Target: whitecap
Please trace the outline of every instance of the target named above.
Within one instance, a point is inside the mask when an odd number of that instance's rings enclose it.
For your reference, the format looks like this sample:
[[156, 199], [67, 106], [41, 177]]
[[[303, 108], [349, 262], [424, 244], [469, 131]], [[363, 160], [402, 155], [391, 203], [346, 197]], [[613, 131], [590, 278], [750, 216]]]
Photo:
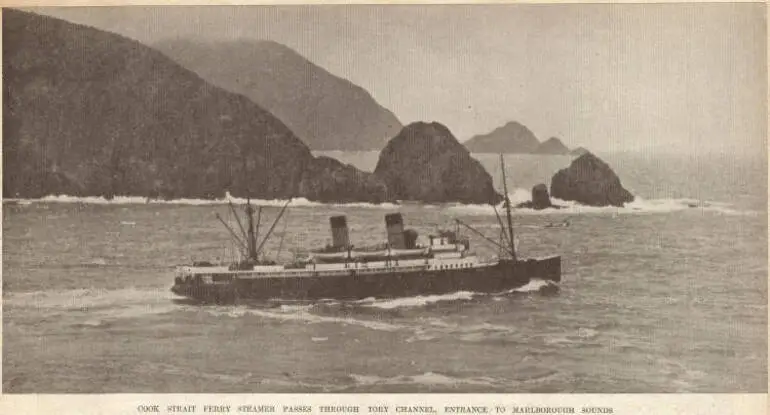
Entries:
[[[99, 196], [88, 196], [82, 197], [59, 194], [60, 195], [50, 195], [37, 199], [6, 199], [7, 201], [21, 204], [42, 203], [82, 204], [105, 205], [143, 205], [147, 204], [162, 205], [190, 205], [194, 206], [205, 205], [222, 205], [230, 203], [244, 205], [249, 201], [245, 198], [234, 197], [227, 191], [225, 197], [217, 199], [201, 199], [183, 198], [166, 200], [149, 198], [141, 196], [116, 196], [110, 199]], [[302, 197], [291, 199], [293, 207], [311, 207], [326, 206], [389, 209], [397, 209], [399, 205], [392, 203], [384, 203], [378, 204], [362, 202], [327, 204], [329, 203], [314, 202]], [[278, 207], [284, 206], [289, 199], [250, 199], [251, 204], [263, 206]]]
[[[599, 207], [583, 205], [573, 201], [567, 201], [556, 198], [551, 198], [554, 205], [559, 207], [537, 210], [526, 208], [512, 208], [517, 215], [551, 215], [588, 214], [610, 214], [614, 216], [621, 214], [660, 213], [668, 213], [688, 210], [712, 212], [728, 215], [753, 215], [759, 212], [739, 210], [724, 202], [708, 201], [690, 198], [674, 198], [646, 199], [636, 195], [634, 201], [626, 204], [622, 207], [609, 206]], [[447, 209], [458, 214], [471, 215], [495, 215], [495, 208], [500, 213], [504, 208], [504, 202], [494, 208], [490, 205], [472, 204], [458, 204], [448, 205]], [[531, 201], [531, 194], [525, 189], [518, 188], [508, 194], [513, 206], [522, 203]]]
[[358, 326], [379, 331], [393, 332], [408, 328], [408, 327], [375, 320], [363, 320], [350, 317], [337, 317], [317, 315], [309, 312], [309, 308], [283, 308], [279, 311], [248, 308], [244, 306], [239, 306], [233, 307], [228, 306], [224, 307], [209, 307], [202, 309], [206, 312], [214, 316], [223, 316], [239, 318], [246, 316], [253, 316], [285, 322], [285, 321], [302, 322], [308, 324], [336, 324]]
[[368, 307], [372, 307], [384, 309], [419, 307], [443, 301], [471, 300], [477, 294], [472, 292], [462, 291], [453, 293], [440, 295], [434, 295], [406, 297], [391, 299], [373, 300], [361, 301]]

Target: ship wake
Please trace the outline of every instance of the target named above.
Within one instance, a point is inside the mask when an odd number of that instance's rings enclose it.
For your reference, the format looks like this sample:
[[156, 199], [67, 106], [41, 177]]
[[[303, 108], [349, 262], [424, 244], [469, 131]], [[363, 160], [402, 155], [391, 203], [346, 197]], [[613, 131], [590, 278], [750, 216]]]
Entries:
[[[474, 324], [464, 324], [451, 322], [442, 316], [430, 316], [433, 308], [480, 306], [489, 305], [489, 301], [495, 301], [519, 295], [528, 295], [542, 293], [544, 287], [554, 287], [554, 283], [536, 280], [522, 287], [495, 294], [479, 293], [462, 291], [443, 295], [417, 296], [389, 299], [377, 299], [371, 298], [355, 301], [344, 301], [328, 300], [309, 303], [301, 303], [291, 302], [282, 304], [278, 301], [245, 304], [234, 306], [182, 306], [181, 310], [198, 313], [203, 312], [215, 318], [257, 318], [276, 323], [297, 323], [313, 325], [321, 325], [325, 324], [399, 334], [406, 343], [431, 340], [449, 335], [462, 341], [477, 342], [485, 341], [491, 338], [500, 339], [510, 338], [516, 331], [515, 327], [481, 322]], [[313, 342], [335, 341], [324, 332], [324, 337], [312, 337]]]

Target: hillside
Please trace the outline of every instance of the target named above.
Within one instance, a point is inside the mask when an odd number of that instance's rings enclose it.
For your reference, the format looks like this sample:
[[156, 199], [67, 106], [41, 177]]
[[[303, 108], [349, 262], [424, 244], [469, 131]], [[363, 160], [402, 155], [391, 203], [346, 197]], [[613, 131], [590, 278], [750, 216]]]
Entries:
[[[3, 11], [3, 118], [3, 197], [39, 197], [50, 194], [111, 197], [118, 195], [206, 198], [221, 197], [227, 189], [235, 196], [270, 198], [298, 196], [301, 185], [316, 161], [305, 144], [278, 119], [243, 96], [231, 93], [211, 85], [159, 52], [134, 41], [114, 34], [52, 18], [10, 9]], [[338, 194], [335, 178], [330, 177], [323, 188]], [[313, 177], [314, 182], [324, 182], [323, 177]]]
[[486, 134], [474, 136], [464, 143], [465, 147], [472, 153], [535, 153], [540, 143], [533, 133], [525, 126], [517, 122], [510, 122]]
[[380, 150], [388, 140], [399, 132], [402, 126], [393, 113], [379, 105], [364, 89], [317, 66], [293, 50], [277, 42], [252, 40], [220, 41], [177, 39], [157, 43], [153, 46], [213, 84], [233, 92], [245, 95], [280, 119], [313, 150]]

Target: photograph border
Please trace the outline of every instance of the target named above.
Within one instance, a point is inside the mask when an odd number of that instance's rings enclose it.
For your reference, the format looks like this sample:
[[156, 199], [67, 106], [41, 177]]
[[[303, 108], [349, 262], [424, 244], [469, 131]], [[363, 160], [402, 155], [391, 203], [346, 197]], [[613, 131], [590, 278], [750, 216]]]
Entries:
[[[559, 413], [558, 408], [573, 408], [574, 413], [585, 413], [582, 408], [604, 408], [604, 412], [595, 413], [668, 415], [672, 414], [724, 415], [733, 414], [768, 414], [767, 393], [737, 394], [726, 393], [706, 394], [693, 393], [675, 394], [533, 394], [423, 393], [419, 394], [383, 393], [349, 394], [328, 393], [185, 394], [4, 394], [0, 395], [0, 413], [11, 414], [143, 414], [142, 406], [158, 406], [163, 414], [167, 405], [197, 405], [195, 414], [202, 414], [204, 405], [231, 405], [231, 414], [238, 405], [275, 405], [277, 415], [282, 413], [281, 405], [312, 405], [314, 414], [321, 413], [317, 407], [324, 405], [355, 405], [360, 407], [360, 414], [368, 414], [366, 406], [373, 405], [394, 407], [424, 405], [432, 406], [441, 414], [445, 405], [485, 406], [495, 415], [495, 407], [503, 406], [507, 408], [506, 414], [511, 414], [512, 408], [519, 408], [524, 413]], [[768, 15], [767, 2], [757, 1], [541, 1], [482, 1], [460, 0], [428, 1], [330, 1], [308, 0], [270, 1], [152, 1], [84, 0], [62, 1], [38, 0], [20, 1], [0, 1], [0, 7], [19, 7], [146, 6], [225, 6], [248, 5], [375, 5], [398, 4], [534, 4], [585, 3], [589, 4], [704, 3], [760, 3], [765, 5], [766, 23]], [[387, 415], [398, 415], [394, 410]]]

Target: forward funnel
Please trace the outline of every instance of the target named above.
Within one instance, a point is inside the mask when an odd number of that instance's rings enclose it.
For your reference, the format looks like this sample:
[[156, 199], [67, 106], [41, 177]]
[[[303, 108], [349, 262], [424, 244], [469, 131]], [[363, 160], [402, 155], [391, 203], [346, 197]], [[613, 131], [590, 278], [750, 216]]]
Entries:
[[396, 249], [405, 249], [406, 247], [404, 236], [404, 232], [403, 219], [401, 213], [395, 213], [391, 214], [387, 214], [385, 217], [386, 228], [387, 232], [388, 242], [391, 248]]
[[330, 218], [330, 222], [332, 234], [332, 243], [334, 247], [347, 248], [350, 244], [349, 240], [349, 236], [346, 218], [345, 216], [335, 216]]

